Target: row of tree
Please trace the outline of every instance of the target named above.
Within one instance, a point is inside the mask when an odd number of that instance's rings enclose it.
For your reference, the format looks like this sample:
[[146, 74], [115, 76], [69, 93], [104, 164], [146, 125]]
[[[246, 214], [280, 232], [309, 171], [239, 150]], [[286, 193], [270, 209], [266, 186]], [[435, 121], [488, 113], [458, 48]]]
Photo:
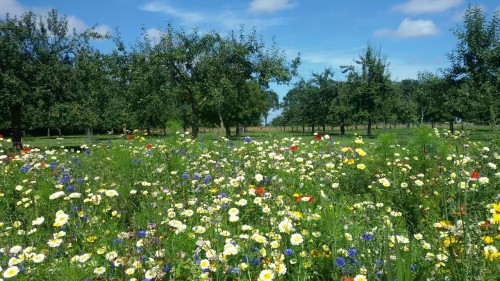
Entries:
[[388, 62], [377, 49], [370, 45], [366, 49], [352, 65], [340, 67], [346, 76], [344, 80], [334, 80], [332, 71], [328, 68], [322, 73], [314, 74], [312, 79], [299, 81], [284, 97], [283, 110], [282, 114], [273, 120], [273, 125], [279, 126], [292, 125], [324, 128], [327, 124], [339, 126], [343, 135], [345, 131], [345, 125], [366, 123], [367, 135], [371, 135], [371, 130], [373, 122], [381, 122], [385, 124], [412, 124], [422, 122], [449, 122], [451, 131], [455, 120], [484, 124], [497, 125], [500, 117], [500, 40], [499, 24], [500, 16], [498, 11], [488, 20], [486, 13], [477, 6], [470, 6], [464, 15], [464, 24], [453, 31], [458, 40], [457, 46], [448, 56], [452, 66], [438, 74], [427, 72], [420, 72], [417, 79], [409, 79], [398, 82], [391, 81]]
[[[230, 135], [230, 128], [259, 124], [262, 117], [266, 118], [269, 111], [282, 106], [284, 113], [273, 121], [276, 125], [297, 125], [325, 128], [326, 125], [339, 125], [343, 133], [346, 125], [366, 123], [367, 134], [371, 134], [371, 125], [376, 122], [383, 122], [387, 124], [449, 121], [451, 125], [457, 116], [466, 121], [496, 124], [500, 112], [499, 85], [500, 57], [498, 11], [490, 19], [478, 6], [470, 6], [465, 15], [463, 25], [454, 31], [459, 43], [449, 56], [451, 67], [438, 74], [422, 72], [416, 80], [391, 81], [387, 60], [371, 44], [353, 65], [341, 67], [346, 79], [334, 80], [330, 67], [308, 80], [301, 79], [285, 96], [283, 103], [279, 104], [277, 94], [270, 89], [270, 83], [287, 83], [296, 75], [300, 59], [289, 60], [275, 44], [267, 48], [254, 30], [247, 34], [243, 29], [223, 36], [216, 32], [202, 33], [197, 30], [187, 33], [167, 25], [160, 38], [150, 38], [145, 31], [142, 38], [128, 46], [117, 36], [101, 35], [91, 29], [81, 33], [69, 30], [67, 19], [54, 10], [41, 17], [29, 12], [19, 17], [6, 17], [0, 20], [0, 105], [4, 110], [0, 111], [0, 128], [12, 127], [13, 145], [21, 147], [22, 130], [42, 128], [60, 130], [71, 129], [102, 130], [136, 128], [165, 128], [171, 123], [186, 127], [191, 126], [193, 135], [197, 137], [200, 126], [221, 127]], [[95, 40], [111, 40], [115, 43], [112, 51], [104, 53], [95, 47]]]
[[[229, 136], [231, 127], [259, 124], [262, 117], [266, 117], [270, 109], [278, 107], [278, 95], [269, 88], [270, 83], [286, 83], [292, 78], [299, 63], [299, 58], [289, 62], [283, 53], [276, 46], [266, 47], [254, 31], [247, 33], [242, 29], [223, 37], [217, 32], [202, 33], [197, 30], [187, 33], [168, 25], [158, 39], [149, 38], [145, 31], [142, 38], [130, 46], [126, 46], [119, 36], [100, 35], [91, 29], [81, 33], [68, 30], [68, 21], [53, 9], [45, 16], [38, 16], [31, 12], [26, 13], [19, 17], [6, 17], [0, 21], [0, 106], [5, 109], [0, 112], [0, 127], [11, 127], [14, 146], [21, 147], [22, 130], [44, 128], [60, 130], [71, 128], [86, 131], [134, 128], [164, 128], [170, 123], [191, 126], [193, 135], [197, 137], [200, 125], [224, 127]], [[115, 48], [110, 52], [104, 53], [94, 47], [95, 40], [113, 40]]]

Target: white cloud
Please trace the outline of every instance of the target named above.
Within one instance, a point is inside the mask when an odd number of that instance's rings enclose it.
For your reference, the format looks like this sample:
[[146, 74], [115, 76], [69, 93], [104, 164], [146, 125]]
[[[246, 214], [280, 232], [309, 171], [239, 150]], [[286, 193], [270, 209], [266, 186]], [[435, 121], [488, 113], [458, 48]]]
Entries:
[[156, 44], [161, 41], [160, 40], [163, 33], [162, 31], [156, 28], [150, 28], [145, 31], [145, 34], [152, 44]]
[[87, 25], [81, 20], [74, 16], [68, 16], [67, 18], [68, 24], [68, 28], [70, 31], [74, 29], [75, 31], [80, 32], [84, 31], [87, 29]]
[[103, 35], [108, 35], [112, 34], [112, 31], [110, 27], [106, 25], [98, 25], [94, 27], [94, 29], [98, 34]]
[[230, 30], [238, 30], [241, 25], [248, 29], [255, 27], [259, 30], [263, 30], [269, 27], [273, 26], [284, 25], [288, 21], [284, 18], [280, 17], [265, 18], [265, 19], [260, 18], [244, 17], [240, 14], [229, 11], [225, 11], [212, 18], [217, 22], [217, 23]]
[[202, 24], [210, 24], [217, 27], [218, 31], [224, 33], [225, 28], [226, 31], [233, 30], [238, 30], [242, 26], [248, 29], [255, 27], [259, 30], [265, 29], [271, 26], [284, 25], [287, 19], [280, 17], [262, 18], [245, 16], [244, 12], [240, 11], [222, 10], [211, 13], [206, 13], [181, 10], [175, 7], [156, 2], [152, 2], [141, 7], [142, 10], [150, 12], [161, 13], [181, 19], [181, 25], [187, 28], [191, 28], [195, 26], [199, 29]]
[[5, 17], [8, 12], [9, 16], [13, 17], [14, 16], [19, 16], [23, 14], [26, 10], [23, 6], [16, 1], [14, 0], [0, 0], [0, 18], [1, 18]]
[[151, 12], [158, 12], [163, 13], [167, 15], [173, 16], [181, 19], [182, 22], [189, 25], [196, 24], [204, 21], [207, 17], [206, 17], [199, 13], [187, 12], [181, 11], [171, 6], [159, 3], [160, 2], [154, 2], [147, 4], [140, 9]]
[[279, 10], [281, 10], [291, 8], [296, 5], [293, 3], [289, 2], [289, 0], [253, 0], [250, 4], [249, 11], [257, 13], [273, 13]]
[[430, 36], [438, 34], [440, 32], [437, 26], [430, 20], [413, 20], [406, 18], [400, 23], [399, 28], [395, 29], [380, 29], [375, 31], [374, 35], [381, 37], [398, 37], [402, 38], [407, 37], [413, 37]]
[[457, 6], [463, 3], [463, 0], [411, 0], [406, 3], [394, 6], [393, 9], [401, 12], [410, 14], [433, 13], [437, 13], [445, 11], [449, 9]]
[[[50, 9], [48, 8], [36, 7], [28, 8], [22, 5], [15, 0], [0, 0], [0, 18], [5, 16], [8, 12], [10, 16], [21, 16], [30, 10], [34, 12], [37, 15], [44, 17], [46, 17]], [[79, 33], [80, 33], [90, 28], [85, 22], [78, 18], [74, 16], [66, 16], [66, 18], [68, 25], [68, 30], [70, 33], [74, 30]], [[98, 25], [93, 29], [101, 35], [110, 34], [112, 29], [105, 25]], [[65, 16], [61, 14], [58, 16]]]
[[[91, 27], [86, 24], [85, 22], [78, 18], [74, 16], [67, 16], [66, 19], [68, 23], [68, 31], [71, 32], [74, 30], [78, 33], [81, 33], [91, 28]], [[111, 34], [112, 32], [110, 27], [106, 25], [97, 25], [92, 29], [99, 34], [105, 36], [103, 35]]]

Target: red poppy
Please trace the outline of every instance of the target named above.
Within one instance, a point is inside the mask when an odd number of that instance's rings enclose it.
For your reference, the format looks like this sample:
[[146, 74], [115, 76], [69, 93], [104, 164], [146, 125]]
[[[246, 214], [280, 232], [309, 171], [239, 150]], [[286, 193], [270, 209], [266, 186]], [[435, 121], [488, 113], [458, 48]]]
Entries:
[[46, 162], [43, 161], [40, 163], [42, 167], [45, 167], [46, 166]]
[[151, 144], [147, 144], [146, 147], [148, 149], [149, 149], [153, 146]]
[[479, 173], [475, 171], [474, 171], [470, 174], [470, 178], [478, 179], [479, 177]]
[[25, 153], [29, 153], [30, 152], [30, 148], [25, 147], [24, 149], [23, 147], [23, 152]]
[[354, 278], [346, 278], [342, 281], [354, 281]]
[[0, 138], [3, 138], [3, 134], [0, 134]]
[[319, 140], [323, 139], [322, 138], [321, 134], [316, 134], [315, 137], [315, 139]]
[[127, 140], [131, 140], [132, 138], [132, 136], [131, 135], [127, 135]]
[[258, 195], [262, 195], [264, 193], [264, 189], [262, 187], [259, 187], [255, 188], [255, 193]]
[[297, 149], [296, 145], [292, 145], [290, 148], [291, 151], [296, 151]]
[[300, 195], [296, 195], [298, 196], [295, 196], [296, 202], [300, 202], [301, 200], [301, 199]]

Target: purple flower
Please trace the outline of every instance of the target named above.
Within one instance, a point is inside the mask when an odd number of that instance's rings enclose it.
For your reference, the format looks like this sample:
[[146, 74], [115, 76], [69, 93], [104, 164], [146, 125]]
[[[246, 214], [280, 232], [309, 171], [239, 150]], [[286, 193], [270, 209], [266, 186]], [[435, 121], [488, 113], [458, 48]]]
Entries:
[[163, 272], [167, 272], [170, 268], [168, 264], [166, 264], [162, 269]]
[[352, 248], [348, 248], [347, 251], [347, 256], [351, 258], [353, 258], [357, 253], [356, 249]]
[[206, 175], [203, 179], [202, 182], [204, 183], [208, 183], [210, 181], [211, 177], [210, 175]]
[[361, 235], [361, 238], [366, 241], [370, 241], [372, 239], [373, 235], [368, 233], [365, 233]]
[[345, 266], [346, 262], [344, 258], [340, 257], [337, 257], [335, 262], [337, 267], [341, 267]]

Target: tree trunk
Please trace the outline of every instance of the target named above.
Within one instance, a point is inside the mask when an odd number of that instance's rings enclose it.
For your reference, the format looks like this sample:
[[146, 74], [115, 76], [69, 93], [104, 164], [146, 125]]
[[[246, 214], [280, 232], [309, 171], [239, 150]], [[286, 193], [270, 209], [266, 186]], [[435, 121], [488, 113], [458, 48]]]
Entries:
[[323, 124], [322, 129], [323, 127], [323, 134], [327, 133], [326, 132], [326, 124]]
[[346, 135], [345, 134], [345, 125], [344, 118], [341, 118], [340, 127], [340, 131], [342, 136]]
[[236, 128], [236, 133], [235, 131], [236, 137], [238, 137], [240, 136], [240, 125], [237, 125]]
[[454, 134], [454, 120], [451, 120], [449, 124], [449, 129], [450, 127], [451, 134]]
[[198, 107], [195, 100], [194, 101], [194, 97], [191, 101], [191, 105], [192, 113], [191, 118], [192, 116], [192, 134], [194, 139], [197, 139], [199, 131], [198, 109]]
[[88, 143], [91, 143], [93, 134], [93, 129], [91, 128], [87, 128], [86, 131], [87, 133]]
[[23, 149], [22, 142], [22, 126], [21, 113], [22, 107], [19, 103], [10, 107], [12, 132], [12, 139], [13, 147], [19, 150]]
[[226, 138], [230, 138], [231, 137], [231, 133], [230, 126], [229, 126], [226, 124], [225, 126]]
[[50, 133], [50, 128], [47, 128], [47, 137], [51, 138], [50, 137], [51, 134]]
[[368, 117], [367, 130], [367, 135], [370, 136], [371, 136], [371, 132], [372, 122], [370, 114]]

